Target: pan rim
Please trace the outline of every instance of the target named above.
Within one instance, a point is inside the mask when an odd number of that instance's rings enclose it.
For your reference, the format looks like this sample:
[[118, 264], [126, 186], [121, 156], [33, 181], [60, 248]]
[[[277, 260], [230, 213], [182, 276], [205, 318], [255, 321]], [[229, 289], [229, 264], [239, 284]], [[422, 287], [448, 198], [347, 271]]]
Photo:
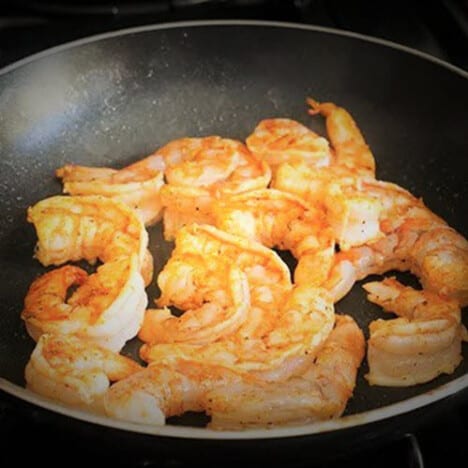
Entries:
[[111, 418], [84, 410], [63, 405], [10, 382], [0, 377], [0, 389], [18, 398], [47, 410], [85, 422], [144, 435], [161, 436], [186, 439], [221, 440], [246, 440], [273, 439], [325, 434], [330, 432], [354, 428], [368, 424], [376, 423], [420, 409], [455, 395], [468, 387], [468, 374], [466, 374], [435, 389], [402, 401], [364, 412], [345, 416], [335, 419], [304, 424], [303, 425], [256, 429], [230, 430], [223, 431], [189, 426], [139, 424]]
[[[191, 439], [236, 440], [270, 439], [314, 435], [365, 425], [408, 413], [454, 395], [468, 387], [468, 374], [465, 374], [435, 389], [395, 403], [364, 412], [346, 416], [335, 420], [268, 429], [252, 429], [237, 431], [218, 431], [210, 429], [173, 425], [157, 426], [120, 421], [68, 407], [42, 397], [5, 379], [0, 377], [0, 389], [20, 399], [56, 413], [86, 422], [141, 434]], [[40, 59], [72, 48], [106, 39], [158, 30], [212, 26], [236, 26], [265, 27], [306, 30], [356, 39], [405, 52], [443, 67], [468, 80], [468, 72], [439, 58], [418, 50], [392, 41], [341, 29], [287, 22], [251, 20], [198, 20], [196, 21], [181, 21], [132, 27], [89, 36], [65, 43], [28, 56], [5, 66], [0, 71], [0, 77], [14, 70]]]
[[92, 35], [66, 42], [27, 56], [3, 67], [0, 71], [0, 76], [37, 60], [62, 51], [83, 45], [114, 37], [118, 37], [150, 31], [193, 27], [216, 26], [250, 26], [273, 27], [288, 29], [294, 29], [314, 31], [334, 35], [348, 37], [399, 50], [429, 61], [440, 66], [444, 67], [468, 80], [468, 71], [430, 54], [408, 46], [386, 39], [342, 29], [322, 26], [280, 21], [234, 19], [229, 20], [219, 19], [206, 20], [177, 21], [157, 24], [153, 24], [131, 27]]

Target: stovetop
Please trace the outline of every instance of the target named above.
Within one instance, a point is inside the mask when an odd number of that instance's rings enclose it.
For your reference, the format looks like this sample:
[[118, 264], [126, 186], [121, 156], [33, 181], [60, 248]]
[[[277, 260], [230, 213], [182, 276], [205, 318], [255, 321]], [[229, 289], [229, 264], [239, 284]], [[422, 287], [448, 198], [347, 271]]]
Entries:
[[[416, 424], [417, 430], [404, 433], [368, 444], [356, 437], [354, 449], [344, 452], [338, 443], [335, 454], [319, 454], [313, 450], [298, 457], [301, 461], [279, 461], [267, 452], [253, 460], [238, 454], [243, 464], [228, 458], [219, 459], [219, 454], [212, 458], [203, 453], [203, 459], [194, 451], [189, 456], [193, 461], [187, 461], [187, 454], [174, 450], [168, 455], [155, 456], [153, 452], [136, 450], [130, 435], [116, 440], [115, 433], [110, 433], [108, 429], [64, 417], [27, 403], [18, 402], [14, 397], [0, 391], [0, 467], [28, 466], [39, 461], [45, 462], [49, 468], [56, 466], [87, 466], [91, 463], [115, 468], [140, 467], [180, 468], [200, 466], [207, 468], [257, 468], [267, 466], [271, 468], [337, 468], [358, 466], [362, 468], [431, 468], [465, 466], [468, 453], [466, 442], [468, 434], [468, 392], [423, 424]], [[239, 443], [239, 451], [243, 450]]]
[[468, 70], [468, 0], [446, 0], [423, 2], [409, 2], [401, 0], [378, 2], [367, 0], [356, 0], [350, 3], [339, 0], [143, 0], [106, 0], [6, 0], [0, 10], [0, 66], [49, 47], [89, 35], [138, 25], [197, 19], [221, 19], [225, 18], [270, 20], [296, 22], [348, 30], [389, 40], [423, 51]]
[[[391, 2], [323, 0], [233, 0], [104, 1], [96, 0], [38, 1], [16, 0], [0, 5], [0, 67], [41, 50], [89, 35], [141, 25], [196, 19], [220, 19], [227, 18], [284, 21], [311, 24], [347, 30], [390, 40], [432, 55], [468, 71], [468, 0], [447, 0], [423, 2], [411, 2], [396, 0]], [[41, 461], [56, 465], [80, 465], [91, 462], [111, 464], [115, 467], [126, 466], [150, 466], [173, 467], [186, 466], [175, 453], [173, 458], [148, 459], [145, 455], [126, 451], [123, 446], [99, 451], [80, 432], [60, 423], [64, 419], [46, 411], [22, 402], [0, 391], [0, 462], [2, 466], [19, 466], [24, 462]], [[455, 466], [468, 455], [465, 441], [468, 436], [468, 403], [465, 397], [447, 411], [414, 432], [384, 441], [377, 447], [368, 447], [325, 465], [330, 468], [347, 465], [365, 467], [425, 467]], [[314, 464], [312, 455], [301, 465], [286, 465], [294, 467], [326, 466]], [[213, 460], [213, 466], [231, 466], [228, 460]], [[265, 454], [265, 462], [272, 466], [279, 466]], [[196, 454], [193, 465], [197, 466]], [[361, 441], [355, 440], [358, 448]]]

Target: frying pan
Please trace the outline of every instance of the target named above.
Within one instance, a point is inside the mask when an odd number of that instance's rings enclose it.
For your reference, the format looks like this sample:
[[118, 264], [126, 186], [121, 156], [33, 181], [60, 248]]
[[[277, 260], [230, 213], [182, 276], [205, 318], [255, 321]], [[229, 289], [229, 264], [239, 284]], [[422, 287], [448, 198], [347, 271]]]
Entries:
[[[0, 318], [0, 389], [34, 405], [50, 410], [58, 423], [84, 427], [98, 439], [109, 433], [117, 440], [163, 453], [184, 445], [197, 450], [197, 458], [222, 450], [236, 457], [241, 443], [245, 454], [285, 454], [291, 460], [314, 447], [332, 447], [335, 455], [338, 440], [344, 448], [357, 439], [374, 441], [403, 430], [437, 410], [441, 411], [458, 398], [465, 398], [468, 381], [467, 347], [463, 349], [465, 359], [452, 375], [440, 377], [426, 384], [405, 388], [370, 387], [365, 380], [366, 362], [361, 366], [357, 386], [342, 419], [294, 427], [264, 430], [217, 432], [202, 427], [203, 419], [190, 415], [172, 420], [162, 428], [110, 420], [61, 406], [24, 390], [23, 371], [34, 345], [19, 317], [29, 283], [45, 269], [32, 258], [35, 239], [34, 229], [24, 220], [27, 207], [62, 190], [53, 170], [67, 163], [121, 167], [146, 155], [171, 140], [185, 136], [219, 135], [243, 140], [263, 117], [291, 117], [324, 134], [322, 119], [306, 115], [305, 96], [340, 104], [353, 114], [376, 158], [378, 178], [398, 183], [423, 199], [427, 205], [461, 233], [468, 235], [468, 218], [466, 214], [467, 184], [468, 74], [439, 60], [388, 42], [330, 29], [282, 23], [242, 21], [214, 21], [182, 23], [136, 28], [102, 35], [54, 48], [7, 67], [0, 73], [0, 211], [3, 215], [0, 230], [1, 313]], [[336, 307], [337, 312], [351, 314], [367, 334], [367, 323], [381, 315], [380, 309], [367, 301], [359, 283]], [[163, 242], [160, 225], [150, 230], [150, 243], [158, 273], [170, 253], [171, 245]], [[137, 357], [138, 341], [133, 339], [124, 349], [123, 353]], [[153, 285], [148, 291], [150, 300], [158, 293]]]

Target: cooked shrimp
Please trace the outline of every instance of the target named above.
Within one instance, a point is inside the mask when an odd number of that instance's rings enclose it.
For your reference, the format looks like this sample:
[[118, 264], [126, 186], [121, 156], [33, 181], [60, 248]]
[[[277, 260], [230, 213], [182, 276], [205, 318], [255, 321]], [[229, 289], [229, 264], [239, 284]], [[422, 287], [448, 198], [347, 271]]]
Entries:
[[246, 319], [250, 305], [249, 288], [246, 276], [242, 271], [235, 267], [226, 272], [227, 280], [226, 291], [219, 291], [214, 301], [204, 302], [198, 309], [185, 311], [181, 317], [175, 317], [168, 308], [160, 309], [150, 309], [146, 312], [144, 321], [138, 336], [145, 342], [169, 343], [174, 342], [187, 342], [199, 344], [216, 340], [237, 330]]
[[[135, 336], [142, 322], [147, 300], [142, 274], [148, 269], [147, 244], [147, 234], [142, 223], [133, 211], [125, 205], [109, 198], [93, 196], [85, 197], [68, 197], [58, 196], [41, 201], [28, 210], [28, 220], [34, 223], [38, 237], [36, 256], [44, 265], [58, 265], [67, 261], [86, 260], [92, 264], [98, 259], [105, 263], [98, 268], [96, 273], [88, 277], [84, 271], [69, 266], [47, 273], [32, 284], [25, 301], [25, 308], [22, 315], [29, 333], [36, 341], [43, 332], [72, 333], [90, 337], [102, 345], [114, 350], [120, 349], [127, 340]], [[68, 288], [78, 284], [78, 289], [66, 300]]]
[[110, 416], [139, 423], [164, 424], [167, 417], [182, 414], [187, 411], [204, 411], [212, 417], [211, 427], [217, 429], [236, 429], [255, 426], [268, 427], [272, 425], [297, 423], [340, 416], [353, 392], [357, 370], [364, 354], [364, 339], [359, 329], [350, 317], [337, 317], [337, 324], [315, 359], [309, 355], [307, 369], [301, 373], [279, 383], [262, 379], [259, 375], [206, 361], [175, 358], [170, 364], [159, 361], [151, 364], [144, 370], [116, 383], [109, 389], [104, 398], [105, 411]]
[[104, 262], [137, 254], [146, 285], [151, 281], [152, 269], [152, 257], [147, 249], [148, 241], [148, 235], [142, 223], [132, 210], [122, 203], [112, 199], [100, 196], [53, 196], [37, 203], [28, 209], [27, 220], [34, 224], [38, 238], [35, 256], [44, 266], [59, 265], [69, 261], [85, 260], [92, 264], [98, 259]]
[[[268, 310], [260, 315], [260, 325], [258, 316], [261, 311], [254, 310], [251, 316], [247, 317], [247, 322], [238, 331], [219, 340], [205, 345], [197, 345], [188, 343], [170, 344], [149, 343], [142, 346], [140, 354], [145, 361], [168, 363], [178, 359], [217, 364], [236, 370], [257, 371], [269, 371], [296, 357], [307, 356], [313, 357], [320, 349], [333, 327], [335, 318], [331, 299], [326, 290], [299, 285], [292, 290], [285, 303], [276, 310]], [[257, 331], [261, 324], [262, 333]]]
[[178, 359], [169, 365], [160, 363], [156, 364], [150, 364], [147, 368], [124, 379], [111, 386], [104, 397], [104, 407], [108, 416], [118, 419], [139, 423], [158, 425], [164, 425], [167, 417], [183, 414], [188, 411], [203, 411], [208, 405], [206, 395], [209, 390], [217, 386], [224, 388], [242, 379], [250, 380], [255, 379], [246, 373], [237, 372], [231, 369], [209, 363], [203, 363]]
[[234, 140], [212, 136], [203, 138], [184, 138], [171, 142], [155, 153], [162, 158], [166, 167], [165, 174], [167, 183], [161, 192], [161, 198], [164, 209], [164, 233], [166, 240], [172, 240], [180, 226], [194, 222], [211, 224], [211, 203], [222, 196], [228, 194], [239, 193], [265, 187], [270, 183], [271, 173], [269, 166], [252, 155], [242, 143]]
[[102, 399], [109, 387], [111, 382], [121, 380], [142, 369], [137, 363], [128, 358], [103, 348], [90, 341], [67, 335], [43, 334], [38, 341], [25, 370], [25, 377], [27, 386], [30, 390], [47, 397], [71, 405], [102, 411]]
[[284, 118], [278, 118], [263, 120], [257, 125], [253, 132], [246, 140], [246, 144], [250, 151], [260, 159], [266, 161], [270, 166], [274, 173], [277, 166], [284, 162], [303, 162], [314, 167], [328, 166], [331, 161], [331, 153], [327, 139], [321, 137], [303, 125], [296, 121]]
[[156, 153], [163, 158], [166, 166], [166, 178], [168, 183], [180, 186], [211, 186], [219, 182], [223, 182], [230, 177], [245, 157], [245, 151], [241, 144], [232, 140], [214, 136], [202, 138], [184, 138], [170, 142]]
[[269, 183], [270, 173], [265, 163], [256, 159], [240, 141], [215, 136], [200, 138], [184, 138], [170, 142], [155, 153], [162, 158], [166, 167], [165, 174], [167, 181], [170, 185], [193, 187], [206, 187], [213, 191], [219, 190], [236, 193], [266, 185]]
[[358, 176], [341, 166], [333, 166], [320, 169], [312, 168], [305, 164], [290, 164], [286, 163], [279, 166], [275, 178], [272, 183], [272, 187], [300, 197], [313, 206], [322, 207], [326, 214], [325, 219], [334, 233], [335, 239], [341, 250], [346, 250], [381, 238], [383, 234], [380, 228], [379, 218], [383, 209], [381, 201], [376, 197], [369, 197], [362, 191], [362, 186], [368, 179]]
[[[246, 354], [245, 360], [270, 358], [280, 360], [305, 350], [309, 352], [325, 338], [333, 324], [332, 314], [327, 295], [306, 283], [301, 287], [292, 288], [289, 270], [276, 253], [260, 244], [238, 236], [227, 233], [211, 226], [192, 225], [180, 230], [176, 239], [176, 245], [171, 257], [158, 277], [161, 295], [157, 302], [159, 306], [172, 305], [183, 310], [199, 307], [209, 298], [217, 298], [225, 286], [225, 273], [227, 266], [233, 265], [245, 272], [249, 286], [250, 298], [250, 305], [246, 319], [235, 333], [230, 337], [233, 355], [232, 362], [237, 361], [235, 340], [240, 342]], [[294, 334], [296, 338], [291, 341], [291, 348], [280, 349], [279, 340], [282, 332]], [[279, 341], [277, 351], [268, 350], [275, 340]], [[208, 354], [219, 355], [215, 346]], [[259, 363], [258, 367], [266, 367], [269, 365]], [[279, 326], [283, 331], [275, 331]]]
[[353, 319], [348, 316], [337, 316], [335, 326], [315, 359], [309, 359], [308, 368], [302, 373], [280, 383], [260, 384], [254, 381], [240, 380], [224, 387], [217, 386], [205, 396], [209, 406], [205, 409], [211, 416], [210, 428], [229, 430], [252, 427], [269, 427], [290, 424], [299, 424], [339, 417], [343, 412], [354, 390], [358, 368], [363, 358], [365, 345], [363, 334]]
[[375, 161], [372, 153], [356, 123], [348, 111], [330, 102], [320, 103], [310, 97], [306, 100], [310, 107], [309, 112], [312, 115], [319, 113], [326, 117], [326, 121], [327, 133], [334, 150], [334, 160], [333, 164], [344, 166], [359, 174], [371, 176], [375, 176]]
[[249, 286], [250, 306], [245, 320], [237, 330], [218, 341], [213, 335], [210, 343], [198, 347], [191, 342], [168, 344], [150, 342], [142, 347], [140, 353], [145, 360], [150, 361], [170, 359], [174, 356], [189, 360], [204, 360], [236, 368], [255, 369], [268, 369], [293, 356], [312, 354], [319, 348], [333, 327], [334, 315], [331, 300], [326, 291], [304, 284], [292, 287], [288, 268], [273, 251], [254, 241], [227, 233], [214, 227], [194, 224], [181, 229], [178, 234], [174, 252], [157, 279], [162, 294], [157, 302], [160, 306], [173, 305], [183, 310], [199, 307], [210, 297], [216, 299], [225, 287], [227, 265], [236, 267], [245, 273]]
[[371, 274], [379, 274], [395, 269], [404, 271], [409, 270], [417, 276], [425, 289], [457, 300], [462, 307], [468, 304], [468, 241], [427, 208], [424, 203], [399, 186], [387, 182], [375, 181], [363, 183], [363, 193], [378, 200], [383, 208], [379, 217], [379, 225], [384, 237], [373, 242], [338, 253], [326, 287], [332, 291], [337, 300], [348, 292], [354, 282]]
[[327, 132], [333, 148], [333, 156], [329, 164], [320, 166], [310, 164], [308, 160], [299, 158], [279, 164], [275, 171], [271, 187], [301, 196], [304, 200], [315, 205], [321, 204], [327, 213], [327, 220], [335, 233], [335, 237], [341, 251], [379, 238], [382, 234], [379, 229], [378, 218], [382, 208], [378, 200], [363, 196], [359, 188], [363, 181], [375, 178], [375, 160], [354, 120], [346, 110], [331, 103], [321, 103], [309, 98], [310, 114], [322, 113], [326, 118]]
[[158, 307], [171, 305], [183, 310], [200, 307], [209, 298], [214, 298], [221, 292], [226, 290], [226, 273], [231, 266], [235, 266], [246, 274], [250, 290], [250, 300], [254, 307], [274, 311], [285, 299], [292, 287], [289, 269], [276, 253], [260, 244], [225, 232], [212, 226], [193, 224], [180, 229], [175, 240], [175, 247], [169, 259], [157, 279], [161, 294], [157, 301]]
[[216, 203], [213, 210], [217, 227], [228, 232], [255, 240], [270, 248], [275, 247], [284, 250], [290, 250], [298, 260], [294, 275], [295, 284], [305, 282], [309, 284], [320, 285], [327, 277], [332, 264], [334, 253], [334, 234], [326, 223], [324, 213], [307, 205], [302, 199], [287, 193], [273, 189], [261, 189], [222, 199]]
[[380, 282], [371, 282], [364, 285], [369, 300], [381, 306], [386, 311], [395, 313], [400, 317], [390, 320], [376, 320], [370, 324], [370, 335], [368, 351], [369, 372], [367, 378], [371, 384], [389, 386], [408, 386], [429, 381], [443, 373], [451, 374], [462, 360], [461, 345], [463, 331], [460, 308], [456, 301], [441, 297], [429, 291], [420, 291], [404, 286], [393, 278], [387, 278]]
[[383, 273], [391, 269], [408, 270], [418, 276], [424, 288], [458, 300], [461, 306], [468, 305], [468, 241], [427, 208], [423, 202], [396, 184], [375, 180], [373, 157], [351, 116], [344, 110], [331, 103], [320, 104], [309, 98], [312, 114], [319, 112], [326, 116], [329, 136], [335, 151], [335, 159], [329, 167], [315, 168], [305, 163], [283, 163], [278, 167], [271, 185], [275, 188], [298, 195], [310, 203], [323, 207], [340, 249], [329, 277], [324, 285], [338, 301], [351, 289], [355, 281], [373, 273]]
[[190, 187], [167, 184], [161, 190], [161, 201], [164, 207], [163, 218], [163, 231], [165, 240], [169, 241], [174, 240], [177, 235], [178, 230], [184, 226], [194, 223], [214, 225], [214, 217], [212, 211], [213, 204], [217, 196], [213, 196], [208, 190], [202, 187]]
[[160, 219], [162, 212], [162, 207], [159, 195], [159, 191], [163, 185], [164, 164], [161, 158], [154, 155], [152, 155], [119, 170], [107, 168], [80, 166], [76, 165], [66, 165], [56, 170], [56, 175], [63, 181], [63, 192], [73, 195], [101, 195], [123, 202], [136, 211], [145, 225], [152, 225]]
[[457, 299], [462, 306], [468, 304], [468, 242], [434, 213], [420, 200], [407, 191], [395, 184], [364, 177], [355, 177], [342, 167], [332, 167], [319, 170], [310, 168], [305, 165], [294, 165], [284, 164], [278, 169], [274, 186], [282, 190], [298, 194], [311, 203], [322, 203], [326, 212], [326, 218], [334, 232], [340, 251], [335, 258], [335, 263], [325, 287], [332, 292], [337, 301], [350, 290], [355, 281], [376, 273], [380, 274], [392, 269], [409, 270], [418, 276], [425, 288]]
[[[43, 333], [72, 334], [89, 339], [106, 348], [116, 351], [120, 350], [127, 341], [136, 335], [141, 325], [147, 303], [147, 299], [142, 278], [138, 271], [136, 255], [126, 259], [121, 259], [101, 265], [94, 274], [90, 275], [78, 267], [67, 265], [50, 271], [41, 276], [32, 283], [26, 296], [24, 307], [21, 317], [25, 321], [27, 331], [36, 342]], [[74, 285], [79, 287], [67, 299], [68, 292]]]
[[76, 261], [84, 259], [93, 264], [98, 259], [105, 262], [135, 253], [142, 259], [145, 254], [148, 240], [144, 226], [131, 210], [123, 204], [114, 200], [100, 196], [54, 196], [43, 200], [28, 209], [28, 221], [34, 224], [38, 238], [35, 256], [44, 265], [58, 265], [68, 261]]

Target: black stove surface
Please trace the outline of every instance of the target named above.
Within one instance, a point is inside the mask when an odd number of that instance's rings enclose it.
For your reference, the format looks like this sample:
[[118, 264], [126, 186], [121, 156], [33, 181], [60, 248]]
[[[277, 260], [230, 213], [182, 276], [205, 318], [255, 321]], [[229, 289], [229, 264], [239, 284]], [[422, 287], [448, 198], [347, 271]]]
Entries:
[[56, 0], [9, 0], [0, 10], [0, 66], [4, 65], [43, 49], [79, 38], [99, 33], [138, 25], [197, 19], [221, 19], [226, 18], [271, 20], [296, 22], [343, 29], [387, 39], [425, 52], [450, 62], [468, 70], [468, 0], [446, 0], [423, 2], [410, 2], [399, 0], [388, 2], [378, 2], [367, 0], [356, 0], [350, 3], [339, 0], [161, 0], [146, 1]]
[[[360, 0], [352, 2], [317, 0], [276, 0], [271, 1], [245, 0], [99, 1], [37, 1], [17, 0], [0, 4], [0, 66], [4, 66], [31, 54], [76, 39], [99, 33], [135, 26], [193, 19], [255, 19], [296, 22], [343, 29], [390, 40], [435, 56], [468, 71], [468, 0], [413, 2], [400, 1], [382, 2]], [[176, 454], [170, 458], [149, 458], [143, 453], [135, 453], [106, 439], [101, 449], [86, 436], [86, 425], [72, 421], [64, 424], [65, 418], [18, 400], [0, 390], [0, 465], [4, 467], [20, 466], [26, 462], [45, 462], [49, 465], [75, 466], [96, 462], [116, 467], [133, 466], [183, 467], [188, 465]], [[313, 454], [306, 456], [301, 464], [279, 464], [265, 455], [265, 465], [300, 467], [326, 466], [330, 468], [341, 466], [380, 467], [439, 467], [466, 466], [468, 431], [468, 405], [466, 391], [464, 396], [447, 410], [413, 432], [383, 441], [376, 447], [360, 446], [361, 441], [356, 440], [356, 451], [323, 464], [315, 463]], [[229, 460], [214, 460], [212, 466], [233, 466]], [[198, 466], [195, 454], [192, 466]], [[243, 466], [265, 466], [251, 465], [246, 461]]]
[[362, 468], [446, 468], [466, 466], [468, 426], [468, 415], [467, 392], [456, 402], [421, 424], [416, 424], [417, 430], [404, 433], [368, 444], [358, 438], [354, 441], [355, 449], [344, 451], [337, 445], [334, 453], [320, 454], [313, 450], [300, 456], [300, 461], [287, 461], [270, 456], [268, 451], [254, 459], [239, 445], [239, 458], [226, 457], [221, 459], [218, 452], [211, 457], [203, 453], [203, 463], [195, 451], [189, 455], [174, 450], [169, 454], [154, 455], [154, 451], [141, 451], [135, 448], [130, 435], [122, 436], [108, 429], [64, 417], [27, 403], [20, 403], [13, 397], [0, 391], [0, 467], [30, 466], [39, 461], [47, 463], [48, 467], [62, 467], [87, 466], [91, 463], [115, 468], [140, 467], [180, 468], [200, 466], [207, 468], [256, 468], [267, 466], [273, 468], [334, 468], [358, 466]]

